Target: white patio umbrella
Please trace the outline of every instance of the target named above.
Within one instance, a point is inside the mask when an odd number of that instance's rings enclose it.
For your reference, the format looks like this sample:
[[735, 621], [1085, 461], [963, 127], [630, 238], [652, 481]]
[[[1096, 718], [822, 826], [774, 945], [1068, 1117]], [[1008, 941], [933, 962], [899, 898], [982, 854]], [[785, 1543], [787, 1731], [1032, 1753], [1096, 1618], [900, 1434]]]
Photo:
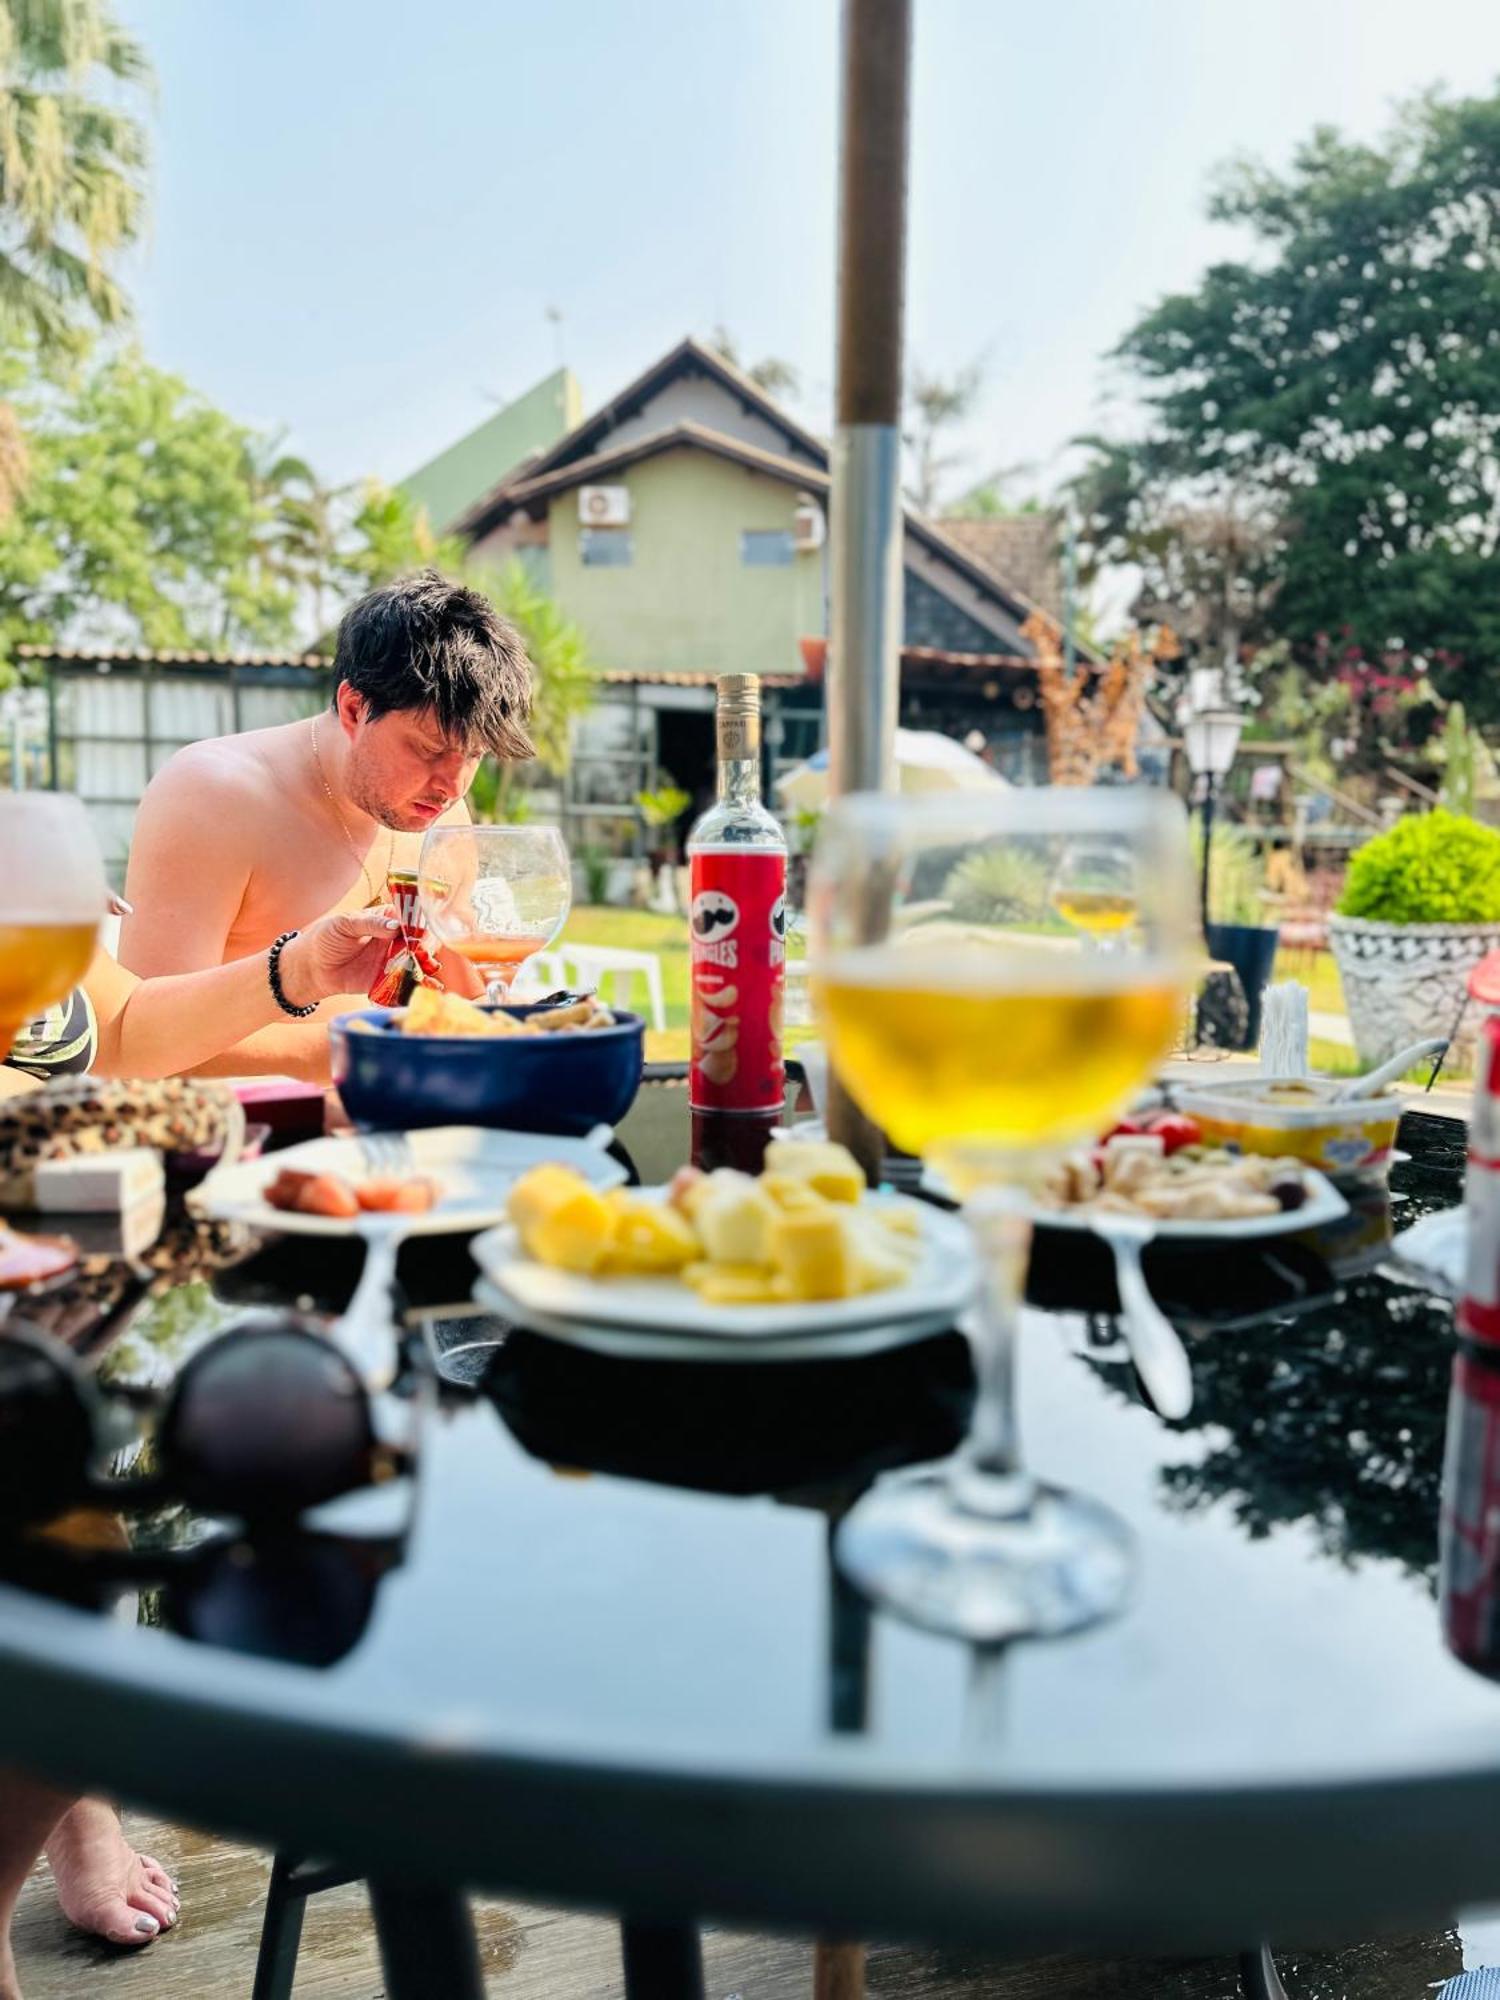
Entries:
[[[1008, 780], [962, 744], [940, 733], [895, 729], [895, 758], [899, 789], [905, 793], [940, 791], [980, 791], [1007, 785]], [[775, 788], [782, 805], [801, 810], [811, 810], [827, 804], [829, 781], [829, 752], [825, 749], [778, 779]]]

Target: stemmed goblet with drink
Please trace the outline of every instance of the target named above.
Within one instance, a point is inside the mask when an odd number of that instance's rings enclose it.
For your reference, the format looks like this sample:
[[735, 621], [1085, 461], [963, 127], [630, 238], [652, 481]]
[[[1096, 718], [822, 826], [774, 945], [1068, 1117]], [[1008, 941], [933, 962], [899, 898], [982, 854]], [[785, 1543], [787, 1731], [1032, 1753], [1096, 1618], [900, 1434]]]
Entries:
[[425, 836], [418, 863], [418, 889], [428, 924], [447, 948], [473, 965], [486, 980], [486, 997], [493, 1002], [505, 1001], [518, 969], [533, 955], [548, 948], [560, 933], [571, 907], [571, 869], [566, 846], [557, 828], [538, 826], [435, 826]]
[[[1193, 904], [1184, 812], [1170, 794], [1143, 789], [1045, 789], [958, 798], [861, 795], [838, 801], [823, 821], [809, 881], [813, 1000], [837, 1072], [859, 1106], [903, 1150], [924, 1156], [963, 1198], [983, 1271], [982, 1299], [969, 1324], [979, 1391], [970, 1435], [954, 1460], [882, 1479], [841, 1523], [836, 1547], [841, 1564], [872, 1597], [923, 1625], [983, 1642], [1070, 1630], [1117, 1610], [1128, 1592], [1133, 1557], [1126, 1527], [1102, 1504], [1035, 1479], [1023, 1466], [1015, 1422], [1014, 1356], [1030, 1246], [1030, 1191], [1046, 1164], [1071, 1143], [1091, 1139], [1116, 1115], [1174, 1042], [1190, 977]], [[1103, 952], [1057, 910], [1057, 887], [1065, 855], [1092, 854], [1089, 872], [1133, 911]]]
[[26, 1024], [66, 997], [82, 979], [95, 952], [108, 893], [99, 849], [83, 805], [75, 795], [49, 792], [0, 793], [0, 1056], [9, 1052]]

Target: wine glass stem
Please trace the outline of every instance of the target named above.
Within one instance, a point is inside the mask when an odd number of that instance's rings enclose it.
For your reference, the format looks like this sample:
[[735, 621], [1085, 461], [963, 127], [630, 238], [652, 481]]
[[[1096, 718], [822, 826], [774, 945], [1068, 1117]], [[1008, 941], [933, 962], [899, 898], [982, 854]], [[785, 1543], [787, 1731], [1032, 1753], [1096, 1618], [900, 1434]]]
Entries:
[[1017, 1422], [1015, 1375], [1017, 1338], [1033, 1231], [1019, 1189], [989, 1188], [965, 1210], [980, 1260], [982, 1290], [969, 1322], [977, 1392], [970, 1432], [960, 1453], [955, 1478], [955, 1499], [965, 1510], [1003, 1517], [1025, 1512], [1031, 1501], [1034, 1485], [1022, 1467]]
[[510, 984], [513, 974], [501, 975], [492, 971], [488, 976], [486, 988], [486, 1000], [492, 1004], [503, 1004], [508, 1000]]

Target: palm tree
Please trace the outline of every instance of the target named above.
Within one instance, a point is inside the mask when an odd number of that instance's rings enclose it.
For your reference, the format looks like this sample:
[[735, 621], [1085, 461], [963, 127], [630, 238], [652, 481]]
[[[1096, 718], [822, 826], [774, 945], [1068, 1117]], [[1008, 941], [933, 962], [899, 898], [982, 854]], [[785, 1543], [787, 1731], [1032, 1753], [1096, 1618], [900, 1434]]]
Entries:
[[310, 613], [314, 630], [321, 634], [325, 626], [328, 596], [337, 595], [346, 580], [342, 538], [346, 525], [347, 500], [353, 489], [326, 487], [306, 460], [283, 449], [283, 435], [252, 438], [246, 450], [246, 474], [257, 508], [257, 557], [266, 574], [294, 594]]
[[119, 105], [117, 85], [134, 90], [150, 82], [149, 64], [139, 44], [122, 29], [106, 0], [0, 0], [0, 338], [35, 341], [41, 358], [72, 351], [88, 328], [119, 324], [129, 309], [110, 267], [141, 230], [145, 206], [146, 134], [139, 120]]

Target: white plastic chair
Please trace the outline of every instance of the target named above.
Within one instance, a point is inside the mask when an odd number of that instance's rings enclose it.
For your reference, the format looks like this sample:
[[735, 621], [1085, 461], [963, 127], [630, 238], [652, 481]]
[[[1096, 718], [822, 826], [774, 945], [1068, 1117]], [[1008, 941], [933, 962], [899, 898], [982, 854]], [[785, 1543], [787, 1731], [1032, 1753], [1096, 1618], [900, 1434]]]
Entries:
[[666, 1020], [660, 961], [656, 953], [621, 948], [584, 946], [564, 946], [559, 954], [569, 967], [571, 985], [594, 986], [605, 1003], [627, 1008], [631, 997], [632, 982], [638, 976], [645, 980], [651, 1023], [658, 1032], [666, 1027]]

